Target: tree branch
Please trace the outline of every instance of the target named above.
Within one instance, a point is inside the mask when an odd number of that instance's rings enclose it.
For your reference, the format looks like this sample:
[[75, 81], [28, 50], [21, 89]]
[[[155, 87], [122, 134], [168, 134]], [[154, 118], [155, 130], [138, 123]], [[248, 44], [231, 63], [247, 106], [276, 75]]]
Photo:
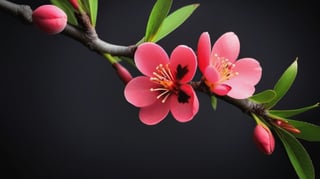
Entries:
[[[120, 56], [133, 57], [136, 47], [135, 45], [129, 46], [123, 46], [111, 44], [100, 39], [94, 29], [89, 27], [88, 24], [84, 24], [86, 28], [85, 31], [73, 26], [68, 24], [62, 33], [67, 36], [72, 38], [82, 43], [90, 49], [99, 53], [108, 53], [114, 56]], [[0, 0], [0, 9], [1, 9], [14, 16], [19, 18], [27, 24], [32, 24], [32, 9], [27, 5], [20, 5], [4, 0]], [[227, 102], [237, 107], [247, 114], [254, 113], [266, 117], [264, 106], [253, 102], [248, 99], [242, 99], [240, 100], [231, 98], [227, 96], [217, 96], [218, 98]], [[208, 94], [209, 96], [213, 95], [207, 87], [202, 81], [197, 82], [191, 82], [191, 84], [195, 90]], [[78, 16], [84, 23], [87, 21], [81, 18], [86, 18], [79, 13]]]
[[[68, 24], [62, 33], [63, 34], [72, 38], [80, 42], [86, 46], [90, 49], [99, 53], [108, 53], [114, 56], [120, 56], [133, 57], [133, 55], [136, 49], [135, 45], [128, 46], [124, 46], [112, 44], [104, 41], [100, 39], [96, 33], [88, 33], [81, 30], [73, 26]], [[32, 24], [32, 12], [33, 12], [30, 6], [28, 5], [24, 5], [16, 4], [6, 0], [1, 0], [0, 3], [0, 9], [21, 20], [25, 23], [28, 24]]]
[[[249, 100], [250, 99], [235, 99], [228, 96], [221, 96], [215, 95], [218, 98], [235, 106], [241, 110], [246, 114], [250, 115], [251, 117], [251, 113], [253, 113], [267, 119], [269, 118], [266, 113], [265, 111], [265, 107], [261, 104], [259, 104]], [[193, 82], [191, 82], [191, 86], [198, 91], [202, 92], [210, 96], [214, 95], [215, 94], [212, 94], [210, 90], [205, 84], [202, 80], [201, 81]]]

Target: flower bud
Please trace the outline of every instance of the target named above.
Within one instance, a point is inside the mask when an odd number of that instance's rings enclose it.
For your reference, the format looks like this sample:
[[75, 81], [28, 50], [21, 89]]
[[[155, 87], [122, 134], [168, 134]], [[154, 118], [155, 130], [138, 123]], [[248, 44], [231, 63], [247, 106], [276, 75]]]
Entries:
[[270, 130], [266, 126], [258, 125], [257, 125], [254, 130], [253, 138], [255, 143], [260, 151], [262, 151], [264, 154], [269, 155], [273, 153], [275, 146], [275, 141], [273, 136]]
[[73, 7], [75, 10], [79, 11], [80, 6], [79, 5], [78, 0], [69, 0], [69, 2]]
[[125, 83], [123, 84], [127, 84], [132, 78], [132, 76], [128, 70], [119, 63], [114, 63], [113, 66], [121, 80]]
[[301, 131], [300, 130], [296, 128], [292, 125], [285, 121], [279, 120], [275, 120], [274, 123], [278, 126], [292, 133], [299, 134]]
[[33, 11], [32, 18], [33, 22], [35, 25], [37, 27], [42, 31], [48, 34], [55, 34], [59, 33], [65, 29], [67, 22], [67, 16], [65, 12], [56, 6], [52, 5], [42, 5]]

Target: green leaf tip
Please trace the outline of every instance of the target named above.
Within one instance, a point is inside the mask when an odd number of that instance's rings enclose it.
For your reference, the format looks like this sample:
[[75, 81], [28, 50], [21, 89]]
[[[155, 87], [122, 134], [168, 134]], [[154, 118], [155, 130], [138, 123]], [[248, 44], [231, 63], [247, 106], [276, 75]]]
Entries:
[[172, 4], [172, 0], [157, 0], [157, 1], [153, 7], [148, 20], [145, 34], [144, 38], [144, 42], [156, 42], [167, 36], [186, 21], [200, 4], [198, 3], [187, 5], [180, 8], [176, 10], [170, 14], [169, 13]]
[[172, 2], [172, 0], [157, 0], [152, 9], [148, 19], [145, 35], [145, 41], [152, 41], [152, 40], [156, 34], [156, 32], [157, 34], [162, 23], [167, 16], [171, 8]]
[[173, 12], [166, 17], [163, 22], [159, 28], [159, 30], [155, 35], [154, 39], [151, 40], [154, 42], [156, 42], [160, 40], [168, 35], [184, 23], [192, 14], [200, 5], [201, 4], [191, 4], [182, 7]]
[[320, 103], [319, 102], [313, 105], [308, 106], [301, 108], [289, 110], [269, 110], [268, 112], [274, 116], [278, 116], [284, 118], [292, 117], [300, 114], [304, 112], [308, 111], [312, 109], [314, 109], [320, 106]]
[[296, 77], [298, 69], [298, 62], [297, 64], [298, 58], [296, 58], [294, 62], [288, 67], [282, 75], [277, 82], [274, 87], [274, 91], [277, 93], [276, 97], [265, 105], [267, 109], [269, 109], [271, 108], [279, 102], [288, 91], [292, 85]]

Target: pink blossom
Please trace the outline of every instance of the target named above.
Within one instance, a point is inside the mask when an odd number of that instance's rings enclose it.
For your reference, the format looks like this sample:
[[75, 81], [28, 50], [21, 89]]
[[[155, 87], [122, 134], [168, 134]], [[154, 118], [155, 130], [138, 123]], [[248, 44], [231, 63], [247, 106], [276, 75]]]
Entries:
[[67, 16], [65, 12], [56, 6], [52, 5], [42, 5], [33, 11], [32, 18], [33, 22], [35, 25], [37, 27], [42, 31], [48, 34], [55, 34], [59, 33], [64, 30], [67, 24]]
[[135, 106], [140, 108], [139, 117], [142, 122], [148, 125], [154, 125], [159, 123], [168, 115], [169, 111], [177, 121], [182, 122], [190, 121], [198, 111], [199, 107], [198, 99], [192, 87], [188, 82], [190, 82], [195, 74], [197, 63], [194, 51], [189, 47], [182, 45], [176, 47], [169, 58], [163, 48], [156, 44], [148, 42], [140, 45], [137, 49], [134, 57], [137, 68], [144, 76], [139, 76], [133, 79], [126, 85], [124, 93], [126, 100]]
[[213, 93], [217, 94], [222, 96], [227, 95], [233, 98], [240, 99], [248, 98], [254, 93], [255, 89], [255, 85], [259, 82], [261, 78], [262, 70], [258, 61], [252, 58], [244, 58], [237, 60], [240, 50], [240, 43], [237, 35], [232, 32], [225, 33], [217, 40], [211, 50], [211, 43], [209, 34], [205, 32], [201, 34], [198, 43], [198, 61], [200, 70], [204, 77], [204, 81]]
[[262, 151], [264, 154], [269, 155], [273, 153], [275, 146], [275, 141], [273, 136], [269, 128], [265, 126], [261, 125], [257, 125], [254, 130], [253, 138], [255, 143], [260, 151]]

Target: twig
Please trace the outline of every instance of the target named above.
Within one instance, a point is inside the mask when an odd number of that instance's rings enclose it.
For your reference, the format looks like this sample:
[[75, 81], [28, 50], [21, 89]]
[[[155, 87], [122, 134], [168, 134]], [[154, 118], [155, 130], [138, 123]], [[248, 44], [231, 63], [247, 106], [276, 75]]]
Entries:
[[[100, 39], [96, 33], [87, 33], [73, 26], [68, 24], [62, 33], [63, 34], [72, 38], [82, 43], [90, 49], [99, 53], [108, 53], [115, 56], [120, 56], [133, 57], [136, 47], [135, 45], [128, 46], [124, 46], [112, 44], [104, 41]], [[33, 12], [30, 6], [28, 5], [24, 5], [16, 4], [12, 2], [5, 0], [1, 0], [0, 3], [0, 9], [23, 21], [24, 23], [28, 24], [32, 24], [32, 12]]]

